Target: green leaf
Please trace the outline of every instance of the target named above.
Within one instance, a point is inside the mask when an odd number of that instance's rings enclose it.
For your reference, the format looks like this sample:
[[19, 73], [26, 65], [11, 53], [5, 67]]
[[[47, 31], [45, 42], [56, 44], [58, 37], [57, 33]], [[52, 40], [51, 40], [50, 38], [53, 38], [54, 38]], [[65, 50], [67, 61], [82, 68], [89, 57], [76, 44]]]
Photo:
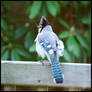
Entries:
[[23, 49], [25, 47], [21, 44], [14, 43], [14, 47], [16, 48], [20, 48]]
[[10, 29], [10, 25], [9, 27], [7, 23], [2, 17], [1, 20], [1, 27], [4, 34], [6, 35], [6, 39], [13, 42], [14, 40], [14, 31]]
[[73, 35], [69, 36], [66, 43], [67, 47], [70, 52], [74, 52], [72, 53], [78, 58], [80, 58], [81, 53], [79, 45], [73, 36], [71, 36]]
[[8, 26], [6, 22], [2, 17], [1, 19], [1, 27], [6, 31], [10, 30], [9, 29]]
[[33, 5], [31, 7], [30, 5], [27, 11], [29, 12], [29, 18], [32, 19], [36, 17], [40, 12], [41, 7], [42, 5], [42, 1], [35, 1], [31, 4]]
[[9, 51], [7, 49], [1, 56], [1, 60], [7, 60], [9, 56]]
[[69, 1], [60, 1], [62, 5], [64, 8], [68, 5]]
[[89, 46], [87, 42], [86, 43], [86, 39], [84, 39], [81, 35], [77, 34], [76, 33], [76, 37], [80, 43], [84, 48], [88, 50], [89, 48]]
[[30, 45], [29, 51], [31, 52], [35, 52], [37, 50], [35, 49], [36, 47], [34, 43], [31, 47]]
[[1, 49], [1, 54], [3, 54], [7, 47], [8, 46], [2, 46]]
[[34, 41], [36, 33], [32, 30], [28, 32], [27, 33], [25, 37], [24, 46], [27, 48], [29, 48], [31, 44], [32, 45], [34, 42]]
[[17, 52], [16, 49], [13, 49], [11, 52], [11, 60], [15, 61], [20, 60], [21, 60], [21, 58]]
[[66, 38], [71, 34], [67, 31], [64, 31], [59, 33], [59, 36], [62, 40], [62, 38]]
[[79, 5], [77, 1], [72, 1], [72, 5], [78, 12], [79, 6]]
[[91, 43], [91, 29], [89, 29], [89, 30], [85, 32], [85, 38], [87, 39], [88, 43], [92, 44]]
[[47, 8], [49, 12], [52, 16], [56, 16], [58, 12], [59, 14], [60, 10], [60, 7], [57, 1], [47, 1], [46, 4]]
[[90, 3], [91, 5], [91, 2], [89, 1], [80, 1], [81, 4], [85, 6], [86, 6]]
[[63, 25], [65, 28], [69, 29], [70, 27], [68, 23], [62, 19], [60, 18], [58, 18], [59, 23]]
[[30, 54], [26, 51], [23, 49], [19, 48], [15, 48], [16, 52], [20, 55], [26, 58], [29, 58], [30, 56]]
[[41, 16], [45, 16], [46, 18], [47, 14], [47, 13], [45, 5], [43, 5]]
[[27, 31], [28, 27], [27, 25], [26, 27], [26, 23], [24, 26], [18, 28], [15, 32], [15, 39], [17, 39], [24, 35]]
[[85, 16], [80, 19], [80, 21], [84, 24], [91, 24], [91, 19], [90, 14], [89, 16]]
[[68, 49], [64, 49], [64, 57], [66, 61], [71, 62], [72, 62], [72, 59], [70, 53], [66, 50]]

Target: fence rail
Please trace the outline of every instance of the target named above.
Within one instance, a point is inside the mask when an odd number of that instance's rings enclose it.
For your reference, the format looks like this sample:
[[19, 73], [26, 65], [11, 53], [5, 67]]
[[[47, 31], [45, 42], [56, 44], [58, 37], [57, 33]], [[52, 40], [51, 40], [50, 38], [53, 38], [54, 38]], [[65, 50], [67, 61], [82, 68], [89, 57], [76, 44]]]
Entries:
[[59, 87], [74, 87], [87, 88], [91, 88], [91, 64], [87, 64], [75, 63], [61, 63], [61, 65], [64, 75], [64, 82], [61, 84], [56, 84], [53, 82], [53, 78], [51, 69], [51, 65], [47, 62], [44, 61], [44, 65], [43, 66], [41, 62], [32, 62], [24, 61], [26, 62], [20, 61], [1, 61], [1, 84], [4, 85], [21, 85], [28, 86], [26, 85], [35, 86], [39, 85], [42, 86]]

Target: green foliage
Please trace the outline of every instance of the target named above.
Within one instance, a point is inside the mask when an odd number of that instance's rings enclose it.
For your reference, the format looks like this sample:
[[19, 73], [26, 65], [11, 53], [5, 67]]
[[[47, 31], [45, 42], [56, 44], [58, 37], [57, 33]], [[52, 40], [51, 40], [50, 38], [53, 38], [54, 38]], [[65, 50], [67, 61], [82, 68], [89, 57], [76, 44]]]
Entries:
[[56, 14], [60, 12], [60, 7], [57, 1], [52, 2], [54, 1], [48, 1], [46, 2], [47, 8], [49, 12], [52, 16], [56, 16]]
[[1, 54], [3, 54], [7, 47], [6, 46], [2, 46], [1, 50]]
[[8, 26], [6, 22], [2, 17], [1, 19], [1, 26], [3, 30], [8, 31], [9, 30]]
[[79, 6], [78, 1], [73, 1], [72, 4], [72, 5], [78, 12]]
[[62, 8], [63, 6], [65, 8], [69, 3], [69, 1], [61, 1]]
[[81, 4], [85, 6], [86, 6], [92, 2], [88, 1], [80, 1]]
[[86, 15], [80, 19], [81, 23], [85, 24], [89, 24], [90, 26], [91, 20], [91, 14], [89, 13], [90, 14]]
[[32, 30], [28, 32], [27, 33], [25, 37], [24, 45], [26, 48], [30, 48], [30, 46], [32, 46], [34, 42], [35, 36], [35, 34], [33, 30]]
[[9, 10], [11, 9], [11, 7], [10, 2], [6, 1], [4, 1], [3, 0], [2, 5]]
[[[2, 32], [5, 36], [6, 34], [6, 39], [4, 40], [8, 39], [6, 40], [13, 41], [14, 40], [14, 36], [12, 35], [14, 35], [14, 31], [12, 31], [8, 25], [8, 24], [4, 19], [2, 16], [1, 21]], [[11, 38], [12, 38], [12, 39], [11, 40]]]
[[39, 14], [41, 7], [42, 2], [41, 1], [39, 2], [40, 1], [35, 1], [34, 3], [33, 1], [32, 7], [29, 7], [29, 13], [30, 11], [29, 18], [32, 19]]
[[65, 47], [64, 52], [64, 57], [66, 61], [71, 62], [72, 62], [72, 58], [71, 55], [67, 49]]
[[71, 35], [72, 36], [69, 36], [66, 42], [67, 47], [69, 51], [73, 53], [77, 58], [79, 58], [81, 53], [80, 50], [79, 44], [77, 42], [75, 38]]
[[36, 47], [34, 43], [31, 47], [30, 45], [29, 51], [31, 52], [35, 52], [36, 50], [35, 49]]
[[[85, 61], [88, 63], [90, 63], [91, 55], [91, 13], [90, 9], [91, 3], [90, 1], [70, 1], [72, 2], [66, 1], [33, 1], [31, 2], [27, 1], [28, 5], [24, 7], [26, 7], [26, 11], [23, 10], [23, 12], [29, 17], [27, 17], [29, 21], [26, 22], [22, 24], [21, 22], [19, 22], [17, 21], [26, 20], [21, 16], [17, 16], [18, 12], [16, 11], [17, 15], [12, 14], [11, 10], [15, 11], [14, 10], [14, 9], [11, 1], [2, 1], [1, 4], [1, 46], [1, 59], [4, 60], [11, 60], [15, 61], [21, 60], [25, 61], [29, 60], [30, 61], [35, 60], [39, 60], [42, 58], [38, 56], [36, 52], [35, 42], [34, 41], [37, 35], [37, 25], [39, 24], [40, 18], [41, 16], [45, 16], [47, 17], [50, 24], [53, 23], [52, 25], [56, 27], [56, 29], [52, 29], [57, 31], [58, 35], [60, 40], [63, 40], [65, 48], [64, 49], [64, 56], [62, 57], [60, 57], [60, 63], [61, 61], [68, 62], [79, 62], [83, 63]], [[51, 21], [49, 21], [50, 16], [52, 17]], [[20, 26], [15, 26], [19, 24], [21, 24]], [[61, 30], [57, 30], [58, 28]], [[73, 23], [71, 21], [72, 19]], [[61, 27], [62, 25], [63, 27], [63, 28]], [[72, 17], [74, 18], [69, 18]], [[53, 22], [52, 20], [53, 18]]]
[[90, 48], [89, 47], [87, 42], [86, 39], [78, 34], [76, 36], [81, 45], [86, 49]]
[[[35, 1], [32, 3], [32, 6], [29, 6], [27, 10], [28, 13], [29, 13], [29, 17], [31, 19], [35, 18], [37, 15], [39, 15], [39, 13], [40, 13], [40, 15], [44, 15], [45, 16], [47, 15], [47, 10], [52, 16], [56, 16], [60, 11], [61, 8], [60, 7], [57, 1], [54, 1], [54, 2], [53, 1], [42, 2], [42, 1], [39, 2], [39, 1]], [[41, 9], [42, 8], [42, 9]], [[41, 13], [40, 12], [41, 12]]]
[[1, 59], [4, 60], [8, 60], [9, 56], [9, 51], [8, 50], [6, 51], [1, 55]]
[[21, 28], [16, 29], [15, 34], [15, 39], [17, 39], [24, 35], [27, 31], [28, 26], [27, 28], [25, 24], [24, 26], [20, 27]]
[[65, 28], [69, 29], [70, 27], [68, 23], [62, 19], [60, 18], [58, 18], [58, 20]]
[[43, 5], [41, 13], [41, 16], [46, 16], [47, 17], [46, 5], [44, 3]]
[[21, 58], [17, 52], [16, 49], [13, 49], [11, 52], [11, 60], [15, 61], [20, 60], [21, 60]]
[[70, 34], [68, 31], [64, 31], [59, 33], [59, 38], [64, 39], [62, 38], [67, 38]]

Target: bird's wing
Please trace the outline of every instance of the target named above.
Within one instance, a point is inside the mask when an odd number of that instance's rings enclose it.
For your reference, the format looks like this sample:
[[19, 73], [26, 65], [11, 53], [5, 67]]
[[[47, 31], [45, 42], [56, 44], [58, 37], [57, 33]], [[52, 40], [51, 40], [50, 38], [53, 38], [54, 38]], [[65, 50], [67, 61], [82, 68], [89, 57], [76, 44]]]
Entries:
[[55, 52], [53, 51], [56, 51], [56, 42], [54, 38], [53, 40], [53, 36], [48, 32], [46, 33], [41, 34], [41, 36], [39, 36], [38, 40], [40, 44], [44, 49], [47, 53], [51, 54]]

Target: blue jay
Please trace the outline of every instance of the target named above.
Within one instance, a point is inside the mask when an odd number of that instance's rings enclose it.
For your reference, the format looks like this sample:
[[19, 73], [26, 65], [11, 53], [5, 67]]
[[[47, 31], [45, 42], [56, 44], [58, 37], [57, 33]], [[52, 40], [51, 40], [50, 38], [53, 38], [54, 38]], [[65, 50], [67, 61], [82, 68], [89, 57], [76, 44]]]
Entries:
[[51, 64], [53, 75], [55, 84], [56, 83], [63, 83], [64, 75], [63, 75], [61, 67], [59, 63], [59, 56], [63, 56], [64, 50], [64, 46], [62, 41], [58, 39], [57, 35], [53, 32], [52, 28], [48, 23], [48, 22], [44, 16], [43, 15], [40, 21], [40, 23], [38, 29], [38, 34], [35, 40], [36, 44], [36, 50], [39, 56], [42, 56], [40, 57], [45, 58], [46, 55]]

